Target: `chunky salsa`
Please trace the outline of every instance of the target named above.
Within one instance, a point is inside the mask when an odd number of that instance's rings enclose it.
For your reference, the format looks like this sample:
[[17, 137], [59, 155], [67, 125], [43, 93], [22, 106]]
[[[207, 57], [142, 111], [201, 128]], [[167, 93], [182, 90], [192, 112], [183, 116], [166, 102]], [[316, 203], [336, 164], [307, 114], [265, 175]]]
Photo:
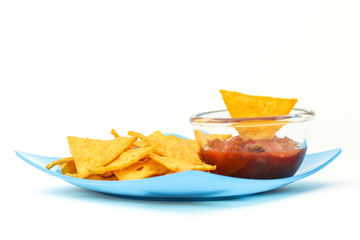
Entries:
[[300, 143], [294, 141], [287, 137], [280, 138], [275, 136], [273, 139], [247, 140], [243, 140], [240, 136], [236, 136], [228, 140], [215, 139], [208, 142], [201, 151], [204, 162], [211, 165], [216, 165], [216, 170], [212, 171], [218, 174], [235, 177], [258, 179], [273, 179], [293, 176], [300, 166], [306, 153], [306, 147], [302, 147]]

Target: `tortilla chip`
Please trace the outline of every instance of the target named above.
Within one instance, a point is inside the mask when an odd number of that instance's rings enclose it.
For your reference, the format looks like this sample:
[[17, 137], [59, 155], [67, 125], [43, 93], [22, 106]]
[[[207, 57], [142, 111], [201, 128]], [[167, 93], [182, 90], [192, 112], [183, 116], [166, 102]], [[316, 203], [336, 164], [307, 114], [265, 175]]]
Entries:
[[137, 137], [139, 140], [134, 143], [133, 142], [133, 146], [138, 148], [148, 146], [152, 145], [147, 141], [146, 135], [145, 137], [143, 134], [137, 132], [131, 131], [129, 131], [128, 134], [130, 136]]
[[147, 141], [152, 145], [157, 145], [156, 152], [163, 156], [175, 158], [185, 162], [198, 163], [202, 163], [202, 162], [199, 156], [199, 147], [196, 140], [183, 139], [172, 135], [167, 136], [163, 134], [159, 131], [157, 131], [147, 137]]
[[169, 169], [168, 169], [161, 164], [157, 162], [150, 159], [146, 161], [139, 161], [125, 168], [118, 170], [114, 171], [114, 173], [118, 180], [129, 180], [142, 179], [150, 177], [158, 176], [163, 175], [169, 172]]
[[66, 158], [62, 158], [55, 161], [51, 163], [46, 165], [46, 168], [49, 169], [50, 169], [56, 165], [60, 165], [64, 164], [69, 161], [74, 159], [71, 157], [64, 157]]
[[77, 171], [75, 163], [72, 157], [70, 158], [72, 159], [63, 164], [59, 165], [61, 169], [62, 174], [68, 173], [73, 174], [77, 174]]
[[132, 144], [133, 147], [138, 148], [144, 147], [148, 146], [148, 142], [147, 144], [146, 142], [142, 140], [138, 140]]
[[101, 180], [112, 181], [117, 180], [116, 176], [112, 175], [111, 175], [107, 177], [102, 175], [96, 174], [91, 174], [87, 177], [86, 178], [86, 179], [93, 180]]
[[161, 156], [150, 152], [149, 156], [152, 160], [156, 161], [164, 166], [173, 172], [178, 172], [192, 170], [208, 171], [215, 170], [217, 166], [214, 166], [202, 163], [193, 163], [172, 157], [167, 157]]
[[[298, 100], [294, 98], [276, 98], [264, 96], [256, 96], [248, 95], [233, 91], [220, 90], [225, 104], [232, 118], [248, 118], [259, 117], [280, 116], [289, 114]], [[262, 123], [257, 121], [252, 121], [241, 123], [237, 123], [235, 127], [239, 134], [244, 140], [249, 139], [268, 139], [274, 137], [276, 133], [285, 123], [276, 124], [278, 123], [270, 120], [266, 120], [267, 122], [261, 124], [268, 124], [260, 127], [254, 125], [259, 125]], [[278, 125], [268, 125], [273, 123]]]
[[111, 132], [112, 135], [116, 138], [120, 137], [120, 135], [114, 130], [116, 129], [112, 129]]
[[128, 134], [130, 136], [136, 137], [144, 141], [146, 141], [146, 136], [145, 136], [142, 134], [137, 132], [131, 131], [129, 131]]
[[195, 152], [196, 154], [200, 153], [200, 149], [198, 144], [196, 140], [188, 139], [179, 138], [179, 137], [172, 135], [168, 135], [168, 140], [176, 142], [180, 144], [179, 148], [183, 147], [186, 148], [182, 150], [188, 150], [191, 151], [187, 154], [193, 155]]
[[[275, 136], [276, 132], [280, 130], [287, 122], [286, 120], [282, 121], [264, 120], [258, 120], [256, 121], [246, 121], [239, 123], [234, 124], [232, 125], [237, 131], [242, 138], [243, 140], [252, 139], [271, 139]], [[240, 127], [235, 127], [238, 126]]]
[[79, 178], [79, 177], [78, 173], [64, 173], [64, 175], [74, 177]]
[[233, 136], [230, 134], [207, 134], [197, 129], [193, 132], [195, 133], [195, 137], [199, 144], [201, 149], [203, 149], [207, 143], [207, 142], [215, 139], [226, 140], [231, 138]]
[[86, 138], [68, 137], [69, 148], [72, 155], [80, 178], [85, 178], [91, 174], [91, 169], [104, 166], [110, 163], [116, 158], [132, 144], [137, 139], [134, 137], [120, 137], [110, 140], [98, 140]]
[[276, 98], [264, 96], [256, 96], [248, 95], [233, 91], [220, 90], [224, 101], [230, 114], [234, 118], [245, 118], [258, 117], [279, 116], [284, 115], [288, 115], [295, 105], [298, 99], [292, 98], [291, 99], [285, 98]]
[[148, 155], [151, 151], [153, 151], [156, 146], [152, 146], [150, 147], [146, 147], [134, 149], [130, 149], [125, 151], [118, 157], [108, 165], [106, 166], [100, 167], [90, 170], [92, 174], [100, 174], [104, 173], [108, 171], [112, 171], [121, 169], [127, 167], [143, 158]]

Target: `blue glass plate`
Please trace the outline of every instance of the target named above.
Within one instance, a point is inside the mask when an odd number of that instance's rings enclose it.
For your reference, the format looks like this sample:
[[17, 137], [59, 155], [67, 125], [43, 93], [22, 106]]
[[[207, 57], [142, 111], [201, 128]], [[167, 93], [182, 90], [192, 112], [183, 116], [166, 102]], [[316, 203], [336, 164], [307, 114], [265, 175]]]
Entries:
[[52, 157], [42, 156], [16, 151], [16, 155], [31, 165], [47, 173], [79, 187], [114, 196], [140, 198], [182, 199], [209, 199], [240, 196], [263, 192], [275, 189], [289, 184], [309, 176], [317, 172], [326, 166], [336, 158], [341, 153], [341, 149], [334, 149], [328, 151], [310, 154], [307, 154], [300, 168], [294, 176], [286, 178], [265, 180], [253, 179], [247, 179], [230, 177], [199, 171], [188, 171], [162, 176], [138, 180], [116, 181], [87, 180], [68, 176], [61, 174], [60, 169], [55, 167], [50, 170], [46, 169], [46, 165], [60, 158]]

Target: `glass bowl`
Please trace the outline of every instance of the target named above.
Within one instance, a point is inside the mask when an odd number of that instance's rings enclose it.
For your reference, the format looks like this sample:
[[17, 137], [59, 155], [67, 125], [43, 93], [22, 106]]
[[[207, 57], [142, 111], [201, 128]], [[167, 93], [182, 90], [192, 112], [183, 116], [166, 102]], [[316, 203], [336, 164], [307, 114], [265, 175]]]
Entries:
[[232, 118], [227, 110], [222, 110], [199, 113], [192, 116], [190, 121], [194, 129], [195, 137], [199, 143], [201, 156], [204, 162], [212, 165], [216, 165], [216, 169], [212, 173], [233, 177], [257, 179], [273, 179], [290, 177], [294, 175], [299, 168], [305, 156], [307, 149], [310, 123], [316, 114], [311, 110], [307, 109], [294, 108], [289, 115], [279, 116], [248, 118]]

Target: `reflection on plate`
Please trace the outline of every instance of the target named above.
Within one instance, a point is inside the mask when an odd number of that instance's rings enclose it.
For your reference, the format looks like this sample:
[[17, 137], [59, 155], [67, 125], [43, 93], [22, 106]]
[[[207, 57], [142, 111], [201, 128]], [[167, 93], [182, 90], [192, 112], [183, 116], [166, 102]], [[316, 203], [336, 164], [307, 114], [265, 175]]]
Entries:
[[275, 189], [312, 175], [323, 168], [335, 159], [341, 153], [341, 149], [334, 149], [328, 151], [310, 154], [307, 154], [299, 170], [293, 177], [278, 179], [263, 180], [255, 179], [247, 179], [230, 177], [199, 171], [189, 171], [176, 173], [168, 175], [139, 180], [117, 181], [106, 181], [82, 179], [68, 176], [61, 174], [59, 168], [54, 168], [50, 170], [46, 169], [46, 165], [58, 159], [57, 157], [50, 157], [42, 156], [16, 151], [16, 155], [31, 165], [49, 174], [82, 188], [95, 191], [114, 196], [124, 197], [145, 198], [154, 199], [158, 198], [165, 199], [179, 199], [206, 200], [219, 198], [239, 196], [263, 192]]

